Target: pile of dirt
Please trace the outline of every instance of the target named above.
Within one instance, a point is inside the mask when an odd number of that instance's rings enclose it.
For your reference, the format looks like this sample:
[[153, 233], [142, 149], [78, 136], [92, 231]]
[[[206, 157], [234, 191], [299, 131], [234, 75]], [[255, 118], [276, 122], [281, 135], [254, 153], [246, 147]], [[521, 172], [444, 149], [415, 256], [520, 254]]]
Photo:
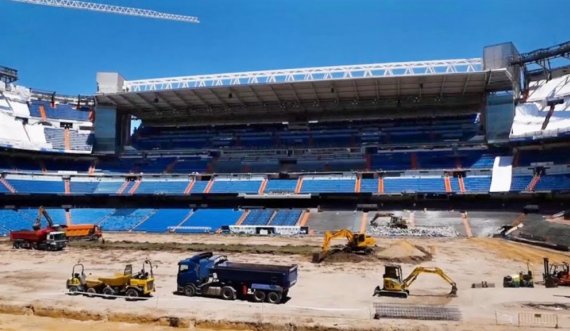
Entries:
[[337, 250], [335, 251], [331, 251], [328, 256], [324, 259], [323, 263], [357, 263], [368, 260], [375, 259], [372, 255], [358, 254], [352, 252], [348, 252], [341, 250]]
[[403, 263], [420, 262], [431, 260], [432, 256], [430, 252], [422, 247], [411, 244], [408, 240], [400, 240], [388, 247], [375, 253], [376, 257], [382, 260], [393, 262]]

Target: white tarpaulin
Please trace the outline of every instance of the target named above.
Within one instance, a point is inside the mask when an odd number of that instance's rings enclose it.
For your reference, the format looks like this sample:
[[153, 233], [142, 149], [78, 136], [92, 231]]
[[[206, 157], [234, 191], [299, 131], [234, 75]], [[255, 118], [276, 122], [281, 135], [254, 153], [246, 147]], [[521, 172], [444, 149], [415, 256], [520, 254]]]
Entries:
[[493, 169], [492, 179], [490, 188], [490, 192], [508, 192], [510, 189], [512, 177], [512, 162], [513, 158], [510, 156], [500, 156], [495, 158]]

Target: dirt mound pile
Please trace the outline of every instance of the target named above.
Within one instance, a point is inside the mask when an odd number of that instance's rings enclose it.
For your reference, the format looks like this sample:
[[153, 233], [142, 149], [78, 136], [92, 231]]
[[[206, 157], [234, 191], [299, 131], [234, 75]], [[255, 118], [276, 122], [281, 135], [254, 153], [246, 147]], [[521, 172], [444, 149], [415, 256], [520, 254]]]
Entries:
[[346, 263], [344, 262], [353, 263], [358, 263], [367, 260], [375, 259], [373, 256], [369, 255], [353, 253], [354, 252], [348, 252], [341, 250], [332, 250], [326, 257], [323, 261], [323, 263]]
[[375, 253], [375, 255], [378, 259], [394, 262], [408, 263], [411, 262], [421, 262], [430, 260], [433, 256], [427, 250], [422, 247], [418, 246], [412, 244], [406, 240], [400, 240], [388, 247]]

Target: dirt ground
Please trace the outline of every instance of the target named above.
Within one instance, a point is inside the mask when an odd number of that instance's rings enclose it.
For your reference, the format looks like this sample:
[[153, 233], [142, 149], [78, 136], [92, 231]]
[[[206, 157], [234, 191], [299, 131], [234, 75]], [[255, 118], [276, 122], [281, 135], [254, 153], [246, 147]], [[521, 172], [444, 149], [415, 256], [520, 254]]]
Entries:
[[[193, 252], [169, 251], [103, 250], [71, 247], [64, 252], [50, 252], [14, 250], [7, 244], [0, 244], [0, 330], [74, 330], [84, 327], [94, 330], [131, 330], [144, 324], [147, 330], [166, 330], [174, 317], [181, 320], [180, 326], [194, 330], [324, 330], [328, 328], [354, 330], [384, 329], [451, 330], [499, 330], [514, 329], [521, 313], [556, 314], [559, 327], [570, 328], [570, 312], [565, 305], [570, 305], [570, 288], [547, 289], [539, 285], [532, 289], [502, 289], [502, 276], [526, 270], [528, 264], [535, 276], [535, 280], [541, 280], [543, 257], [548, 256], [552, 262], [570, 261], [570, 254], [489, 238], [451, 239], [407, 239], [404, 245], [402, 240], [379, 238], [379, 254], [384, 260], [376, 258], [364, 259], [356, 263], [344, 262], [313, 264], [307, 256], [291, 255], [226, 253], [230, 260], [258, 263], [299, 264], [299, 281], [289, 292], [290, 299], [285, 304], [274, 305], [196, 297], [191, 298], [172, 294], [176, 287], [177, 262]], [[126, 263], [134, 263], [135, 271], [146, 257], [155, 263], [156, 293], [152, 299], [134, 302], [66, 295], [65, 280], [70, 276], [72, 266], [78, 261], [86, 265], [86, 272], [95, 275], [107, 275], [122, 271]], [[383, 298], [372, 297], [373, 289], [381, 283], [384, 265], [390, 258], [388, 253], [393, 254], [394, 261], [402, 264], [404, 275], [408, 274], [416, 265], [440, 267], [456, 282], [459, 290], [457, 298], [447, 298], [450, 286], [434, 275], [421, 275], [410, 288], [411, 296], [407, 299]], [[322, 238], [280, 238], [122, 234], [106, 234], [106, 241], [119, 241], [124, 240], [154, 243], [161, 242], [246, 244], [251, 245], [305, 245], [319, 247]], [[450, 322], [388, 319], [374, 320], [373, 303], [423, 304], [456, 307], [461, 311], [461, 320]], [[474, 289], [470, 285], [483, 281], [495, 283], [497, 288]], [[405, 252], [421, 255], [415, 247], [419, 247], [426, 258], [405, 259]], [[497, 325], [498, 320], [507, 325]]]

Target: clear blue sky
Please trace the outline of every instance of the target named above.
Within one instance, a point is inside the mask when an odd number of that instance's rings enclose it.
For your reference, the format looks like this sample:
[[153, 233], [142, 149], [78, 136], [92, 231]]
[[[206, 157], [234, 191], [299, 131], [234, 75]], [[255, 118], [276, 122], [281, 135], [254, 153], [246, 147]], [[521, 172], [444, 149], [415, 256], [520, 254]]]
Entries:
[[484, 46], [512, 40], [521, 52], [527, 51], [570, 40], [568, 24], [569, 0], [550, 1], [496, 0], [477, 1], [457, 0], [391, 0], [149, 0], [97, 0], [101, 2], [197, 16], [202, 20], [198, 25], [15, 3], [8, 0], [0, 0], [0, 64], [20, 70], [21, 85], [68, 94], [92, 94], [95, 90], [95, 76], [97, 71], [118, 71], [127, 79], [135, 79], [255, 70], [398, 61], [480, 57]]

